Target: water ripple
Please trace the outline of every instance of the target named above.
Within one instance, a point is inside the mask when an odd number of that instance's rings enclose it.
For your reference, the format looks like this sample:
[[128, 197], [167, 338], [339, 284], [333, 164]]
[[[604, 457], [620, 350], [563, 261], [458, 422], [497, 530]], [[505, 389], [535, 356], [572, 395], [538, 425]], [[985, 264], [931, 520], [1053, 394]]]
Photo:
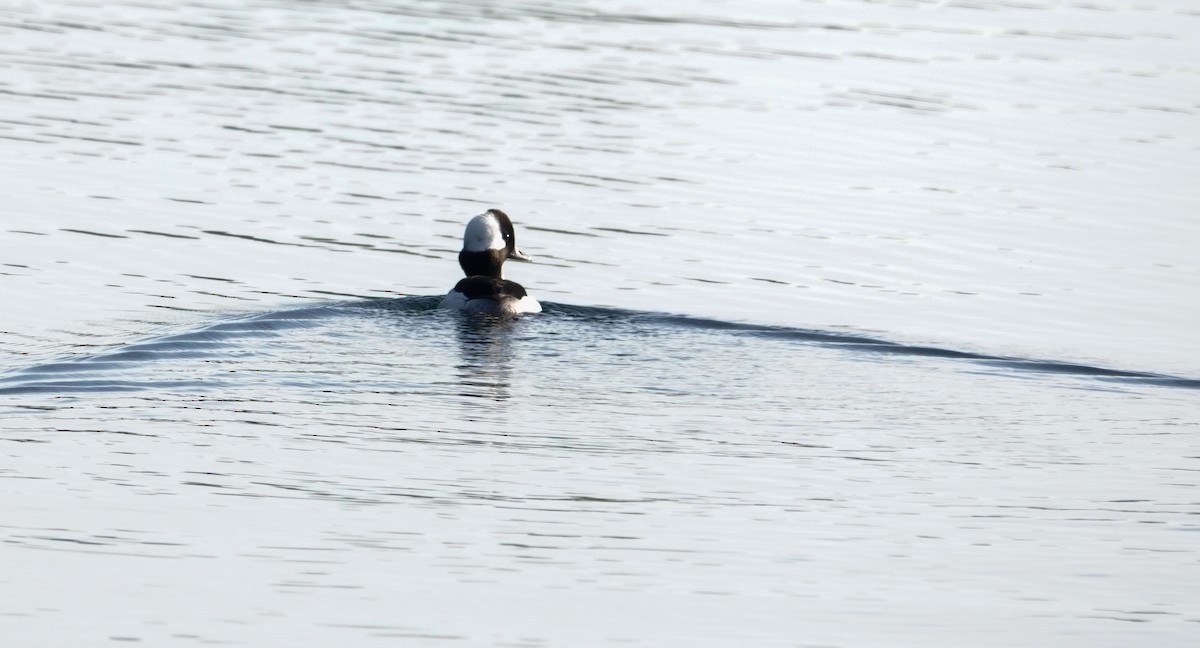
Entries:
[[[289, 359], [288, 354], [311, 352], [311, 345], [338, 339], [349, 345], [356, 344], [355, 324], [344, 319], [387, 315], [390, 327], [411, 327], [408, 331], [395, 330], [403, 336], [437, 336], [447, 317], [458, 315], [435, 310], [438, 296], [341, 304], [261, 314], [127, 345], [102, 354], [36, 365], [0, 375], [0, 394], [124, 391], [201, 387], [211, 390], [237, 385], [237, 378], [226, 374], [241, 371], [259, 377], [278, 374], [281, 385], [329, 391], [352, 388], [363, 378], [347, 372], [339, 383], [326, 367], [317, 367], [317, 373], [334, 382], [298, 379], [303, 361]], [[995, 369], [1099, 379], [1106, 383], [1200, 389], [1200, 380], [1155, 373], [1115, 369], [1076, 363], [1000, 356], [928, 346], [905, 344], [860, 335], [785, 327], [757, 325], [659, 313], [545, 303], [545, 314], [536, 319], [539, 335], [587, 335], [577, 329], [604, 329], [607, 335], [686, 338], [697, 330], [735, 338], [745, 336], [772, 341], [786, 341], [835, 349], [868, 358], [902, 357], [959, 360]], [[479, 395], [491, 398], [507, 383], [507, 370], [492, 383], [485, 379], [490, 371], [509, 362], [506, 351], [513, 342], [505, 331], [515, 325], [481, 317], [467, 317], [459, 322], [459, 344], [480, 349], [482, 362], [469, 361], [459, 369], [482, 378], [460, 380]], [[202, 379], [178, 380], [130, 379], [165, 363], [177, 365], [166, 373], [194, 372], [208, 365], [220, 371]], [[415, 386], [424, 383], [419, 373], [405, 377], [396, 366], [392, 378]], [[365, 348], [359, 366], [370, 364]], [[720, 337], [700, 343], [723, 345]], [[557, 345], [543, 349], [556, 355]], [[341, 350], [346, 355], [354, 353], [352, 346]], [[106, 380], [104, 374], [120, 374]], [[529, 352], [540, 353], [535, 345]]]

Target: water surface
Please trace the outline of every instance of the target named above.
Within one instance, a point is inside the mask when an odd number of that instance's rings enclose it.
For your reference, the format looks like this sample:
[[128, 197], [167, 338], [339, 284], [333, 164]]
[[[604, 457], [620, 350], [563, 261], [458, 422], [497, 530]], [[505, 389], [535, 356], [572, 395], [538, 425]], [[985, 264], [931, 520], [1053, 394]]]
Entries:
[[[274, 645], [1012, 646], [1193, 646], [1200, 634], [1197, 558], [1197, 274], [1200, 15], [1189, 2], [760, 2], [605, 2], [34, 3], [0, 8], [0, 172], [9, 179], [0, 224], [0, 386], [0, 637], [22, 646], [108, 643]], [[506, 209], [537, 262], [508, 269], [548, 306], [543, 315], [501, 322], [432, 308], [458, 275], [455, 257], [465, 219], [488, 206]]]

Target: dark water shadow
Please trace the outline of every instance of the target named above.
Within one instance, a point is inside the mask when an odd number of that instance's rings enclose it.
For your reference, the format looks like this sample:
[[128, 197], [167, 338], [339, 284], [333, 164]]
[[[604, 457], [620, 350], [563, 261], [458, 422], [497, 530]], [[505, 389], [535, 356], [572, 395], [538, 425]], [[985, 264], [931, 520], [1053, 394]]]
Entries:
[[461, 360], [455, 368], [463, 390], [460, 395], [502, 401], [509, 399], [513, 368], [513, 337], [516, 332], [516, 321], [512, 318], [504, 318], [483, 314], [455, 313], [456, 320], [455, 333]]

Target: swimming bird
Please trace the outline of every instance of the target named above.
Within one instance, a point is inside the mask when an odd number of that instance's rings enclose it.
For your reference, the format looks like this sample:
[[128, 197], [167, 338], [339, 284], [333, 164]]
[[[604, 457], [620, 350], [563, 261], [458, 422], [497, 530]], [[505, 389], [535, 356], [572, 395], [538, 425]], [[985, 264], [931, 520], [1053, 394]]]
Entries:
[[440, 308], [507, 315], [541, 312], [541, 304], [518, 283], [503, 279], [502, 268], [506, 259], [533, 260], [517, 247], [512, 222], [504, 212], [498, 209], [489, 209], [470, 218], [466, 226], [462, 249], [458, 256], [460, 265], [466, 277], [458, 282], [439, 304]]

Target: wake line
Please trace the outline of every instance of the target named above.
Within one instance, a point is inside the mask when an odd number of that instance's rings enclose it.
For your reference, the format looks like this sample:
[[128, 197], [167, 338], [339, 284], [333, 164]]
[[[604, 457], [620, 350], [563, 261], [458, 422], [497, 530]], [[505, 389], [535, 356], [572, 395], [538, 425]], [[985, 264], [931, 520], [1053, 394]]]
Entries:
[[[174, 389], [207, 390], [236, 384], [217, 377], [203, 379], [147, 380], [136, 372], [143, 366], [173, 360], [206, 360], [251, 359], [260, 353], [238, 343], [244, 340], [287, 339], [288, 331], [316, 326], [329, 319], [371, 312], [384, 316], [406, 317], [451, 316], [448, 312], [436, 309], [441, 296], [417, 296], [392, 299], [338, 302], [258, 314], [217, 322], [194, 330], [143, 340], [90, 356], [67, 358], [19, 369], [0, 376], [0, 395], [37, 394], [71, 394]], [[1200, 390], [1200, 380], [1164, 374], [1125, 370], [1076, 363], [985, 354], [924, 345], [911, 345], [861, 335], [778, 326], [758, 325], [663, 313], [571, 305], [543, 302], [544, 311], [535, 321], [558, 318], [595, 326], [634, 326], [694, 329], [796, 342], [866, 354], [937, 358], [960, 360], [990, 367], [1035, 373], [1097, 378], [1109, 382]]]
[[1191, 389], [1200, 389], [1200, 380], [1158, 373], [1125, 370], [1068, 362], [994, 355], [921, 345], [909, 345], [882, 339], [863, 336], [793, 328], [737, 323], [685, 316], [646, 314], [645, 318], [680, 326], [738, 332], [758, 337], [795, 340], [829, 347], [853, 350], [857, 352], [968, 360], [989, 366], [1033, 372], [1113, 379], [1122, 382]]

